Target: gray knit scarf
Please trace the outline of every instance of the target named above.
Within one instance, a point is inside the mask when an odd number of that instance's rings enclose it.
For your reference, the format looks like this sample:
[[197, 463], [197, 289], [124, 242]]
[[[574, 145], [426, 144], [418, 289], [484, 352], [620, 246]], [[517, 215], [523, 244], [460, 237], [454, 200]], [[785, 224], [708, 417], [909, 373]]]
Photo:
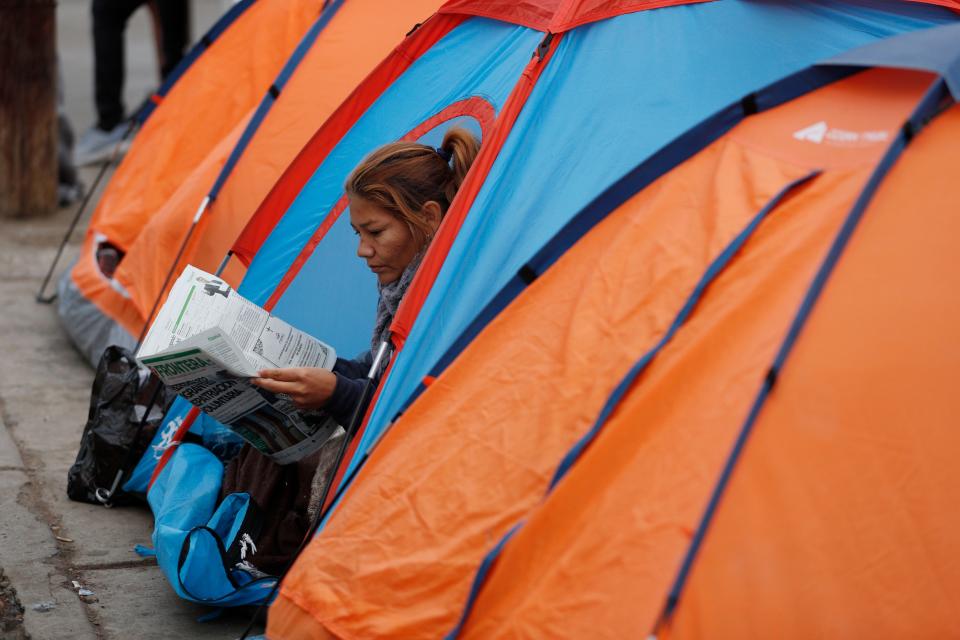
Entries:
[[380, 295], [378, 305], [375, 325], [371, 339], [371, 352], [375, 354], [381, 342], [390, 340], [390, 326], [405, 293], [413, 279], [426, 252], [425, 246], [413, 258], [403, 272], [398, 280], [384, 285], [378, 285]]

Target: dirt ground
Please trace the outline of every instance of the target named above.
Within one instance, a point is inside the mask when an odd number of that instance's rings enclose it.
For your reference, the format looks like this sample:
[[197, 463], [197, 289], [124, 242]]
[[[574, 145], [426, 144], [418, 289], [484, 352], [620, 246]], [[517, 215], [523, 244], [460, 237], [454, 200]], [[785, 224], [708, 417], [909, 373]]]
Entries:
[[23, 624], [23, 608], [19, 600], [15, 589], [0, 568], [0, 640], [20, 640], [27, 637]]
[[[140, 507], [108, 508], [69, 501], [65, 492], [67, 470], [75, 458], [88, 407], [93, 371], [72, 347], [58, 322], [55, 307], [36, 303], [35, 296], [76, 207], [68, 207], [39, 220], [0, 219], [0, 342], [3, 346], [0, 373], [0, 640], [86, 639], [236, 638], [245, 626], [250, 611], [228, 612], [217, 621], [202, 623], [196, 620], [210, 610], [178, 599], [152, 558], [139, 558], [132, 549], [136, 544], [149, 544], [153, 521], [149, 510]], [[89, 40], [89, 0], [61, 0], [58, 6], [58, 40], [67, 112], [78, 134], [93, 121], [91, 46]], [[129, 27], [127, 105], [134, 105], [157, 81], [148, 19], [141, 9]], [[225, 5], [219, 0], [193, 0], [195, 37], [214, 21]], [[88, 211], [58, 267], [58, 277], [76, 256]], [[87, 168], [81, 177], [90, 186], [96, 172]], [[81, 598], [79, 588], [94, 592]]]

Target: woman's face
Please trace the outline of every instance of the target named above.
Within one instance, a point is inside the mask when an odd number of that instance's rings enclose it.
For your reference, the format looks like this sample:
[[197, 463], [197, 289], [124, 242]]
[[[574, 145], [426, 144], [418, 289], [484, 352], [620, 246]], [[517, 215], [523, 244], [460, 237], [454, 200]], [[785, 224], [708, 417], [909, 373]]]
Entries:
[[359, 238], [357, 255], [366, 261], [368, 267], [377, 275], [379, 282], [383, 285], [391, 283], [399, 279], [420, 248], [417, 244], [409, 227], [401, 220], [386, 210], [360, 197], [350, 197], [350, 224]]

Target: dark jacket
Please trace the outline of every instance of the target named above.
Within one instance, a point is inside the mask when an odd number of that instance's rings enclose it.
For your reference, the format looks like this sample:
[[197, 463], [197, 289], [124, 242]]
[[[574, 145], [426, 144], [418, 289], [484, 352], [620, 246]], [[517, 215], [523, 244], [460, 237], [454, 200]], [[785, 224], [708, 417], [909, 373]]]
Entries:
[[[339, 439], [331, 439], [320, 451], [292, 464], [279, 465], [246, 443], [238, 456], [227, 465], [221, 491], [221, 499], [232, 492], [248, 492], [263, 514], [262, 528], [257, 539], [257, 553], [251, 560], [257, 568], [278, 576], [286, 567], [307, 531], [311, 519], [307, 510], [310, 504], [312, 483], [321, 457], [326, 454], [332, 464]], [[333, 370], [337, 378], [337, 384], [333, 395], [323, 411], [327, 411], [346, 429], [361, 397], [365, 379], [372, 364], [372, 353], [365, 352], [353, 360], [338, 358]]]
[[365, 380], [373, 361], [372, 352], [366, 351], [353, 360], [338, 358], [332, 370], [337, 379], [335, 390], [324, 409], [330, 413], [339, 424], [345, 428], [349, 427], [349, 422], [360, 400]]

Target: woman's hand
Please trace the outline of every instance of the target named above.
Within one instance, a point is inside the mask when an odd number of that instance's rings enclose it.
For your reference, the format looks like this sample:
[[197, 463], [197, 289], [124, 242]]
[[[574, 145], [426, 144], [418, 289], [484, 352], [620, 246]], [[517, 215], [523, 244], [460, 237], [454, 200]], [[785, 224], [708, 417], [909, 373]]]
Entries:
[[252, 379], [252, 383], [271, 392], [285, 394], [291, 397], [297, 407], [303, 409], [313, 409], [320, 408], [327, 404], [336, 387], [336, 376], [332, 372], [318, 368], [298, 367], [300, 368], [266, 369], [259, 372], [260, 377]]

